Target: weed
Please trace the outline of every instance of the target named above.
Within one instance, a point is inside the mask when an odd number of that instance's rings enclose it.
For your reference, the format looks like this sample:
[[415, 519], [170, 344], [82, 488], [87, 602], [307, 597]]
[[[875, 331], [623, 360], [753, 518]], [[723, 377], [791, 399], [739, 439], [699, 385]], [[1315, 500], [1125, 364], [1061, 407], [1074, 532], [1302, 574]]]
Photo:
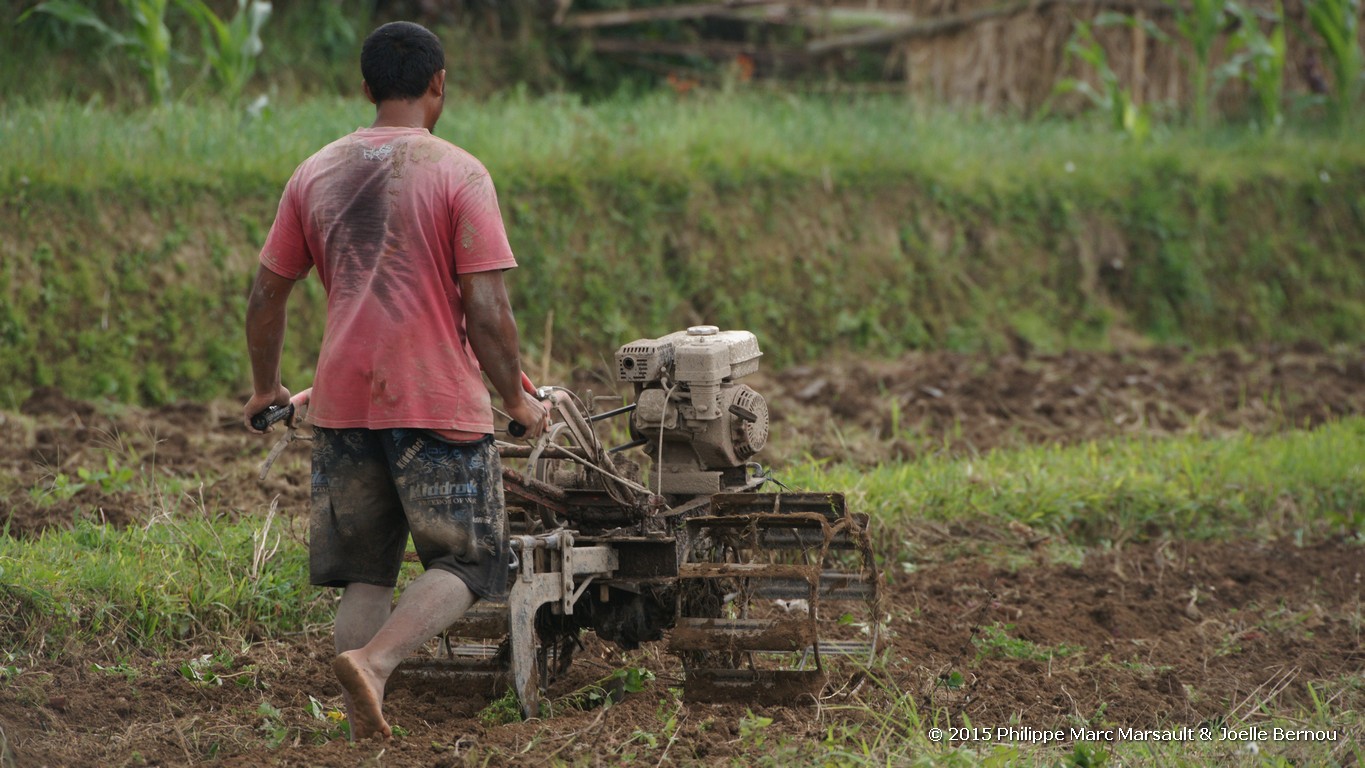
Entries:
[[647, 684], [656, 677], [648, 668], [631, 666], [617, 669], [607, 676], [559, 698], [551, 704], [551, 711], [560, 707], [581, 710], [587, 710], [602, 706], [610, 706], [620, 702], [626, 694], [642, 692]]
[[741, 741], [747, 746], [757, 749], [762, 749], [767, 739], [767, 729], [774, 723], [772, 718], [756, 715], [750, 710], [746, 710], [746, 715], [738, 721]]
[[78, 482], [67, 474], [59, 472], [50, 478], [46, 486], [35, 486], [29, 489], [30, 498], [41, 506], [48, 506], [58, 501], [64, 501], [70, 499], [86, 487], [85, 482]]
[[[307, 598], [306, 552], [300, 544], [284, 550], [251, 575], [254, 522], [225, 523], [208, 519], [178, 520], [169, 518], [156, 526], [116, 529], [79, 520], [71, 529], [53, 533], [31, 542], [0, 537], [0, 562], [13, 563], [25, 574], [26, 587], [11, 611], [17, 622], [5, 620], [4, 644], [21, 643], [35, 633], [54, 639], [70, 635], [91, 639], [121, 635], [125, 641], [159, 650], [206, 634], [235, 638], [267, 616], [272, 626], [298, 629], [306, 621], [320, 621], [328, 612], [323, 604]], [[82, 551], [78, 564], [72, 564], [69, 551]], [[222, 677], [226, 670], [210, 667], [212, 674]]]
[[480, 723], [486, 727], [492, 727], [519, 722], [523, 719], [519, 700], [514, 689], [509, 688], [503, 695], [491, 701], [477, 713], [476, 717]]
[[288, 740], [290, 736], [289, 728], [284, 724], [282, 712], [268, 701], [263, 699], [258, 707], [257, 712], [263, 719], [258, 729], [263, 733], [268, 747], [272, 749], [278, 748]]
[[[323, 728], [314, 734], [313, 738], [314, 742], [319, 743], [340, 739], [350, 739], [350, 724], [344, 712], [335, 707], [329, 708], [324, 705], [316, 698], [310, 694], [306, 710], [312, 719], [323, 724]], [[405, 728], [401, 734], [398, 727], [394, 725], [393, 729], [395, 738], [408, 735]]]
[[1076, 743], [1070, 753], [1063, 758], [1063, 765], [1075, 768], [1101, 768], [1110, 764], [1111, 756], [1110, 752], [1103, 747], [1095, 744], [1083, 743]]
[[948, 690], [958, 690], [962, 688], [966, 680], [960, 671], [953, 670], [938, 677], [937, 684]]
[[136, 668], [131, 666], [126, 659], [122, 659], [111, 665], [106, 666], [96, 663], [91, 663], [91, 669], [101, 672], [108, 675], [118, 676], [130, 681], [139, 677], [140, 673]]
[[824, 464], [796, 465], [784, 469], [784, 480], [794, 488], [845, 488], [853, 503], [890, 526], [912, 515], [938, 521], [986, 520], [1001, 525], [1015, 520], [1074, 544], [1141, 539], [1170, 530], [1195, 539], [1226, 535], [1291, 536], [1297, 531], [1360, 532], [1365, 525], [1365, 489], [1356, 459], [1365, 449], [1365, 419], [1350, 418], [1309, 431], [1295, 431], [1263, 437], [1212, 438], [1192, 435], [1168, 439], [1112, 440], [1067, 447], [1043, 446], [998, 451], [970, 458], [931, 456], [914, 463], [872, 468]]
[[1054, 658], [1065, 658], [1085, 650], [1081, 647], [1064, 644], [1050, 647], [1040, 646], [1025, 639], [1014, 637], [1009, 634], [1016, 626], [1012, 624], [996, 624], [982, 628], [972, 636], [971, 641], [978, 649], [975, 662], [987, 657], [1026, 660], [1050, 661]]
[[8, 682], [19, 676], [25, 670], [18, 666], [18, 658], [14, 652], [5, 652], [2, 659], [0, 659], [0, 682]]
[[81, 481], [80, 486], [91, 485], [97, 485], [103, 493], [108, 494], [126, 493], [132, 490], [135, 472], [132, 468], [119, 466], [113, 455], [106, 455], [106, 463], [104, 468], [98, 469], [78, 468], [77, 475]]

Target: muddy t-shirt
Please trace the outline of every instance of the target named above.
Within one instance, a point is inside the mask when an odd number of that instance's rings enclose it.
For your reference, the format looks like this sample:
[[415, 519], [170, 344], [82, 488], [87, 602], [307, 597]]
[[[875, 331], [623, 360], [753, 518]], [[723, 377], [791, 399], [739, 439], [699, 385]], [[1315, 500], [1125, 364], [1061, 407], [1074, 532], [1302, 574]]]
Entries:
[[372, 128], [359, 130], [328, 145], [300, 165], [288, 183], [259, 260], [263, 266], [285, 278], [300, 279], [315, 265], [327, 293], [327, 319], [310, 405], [310, 420], [321, 426], [337, 428], [419, 427], [459, 433], [490, 433], [493, 427], [490, 399], [467, 336], [457, 275], [516, 267], [488, 172], [474, 156], [420, 128]]

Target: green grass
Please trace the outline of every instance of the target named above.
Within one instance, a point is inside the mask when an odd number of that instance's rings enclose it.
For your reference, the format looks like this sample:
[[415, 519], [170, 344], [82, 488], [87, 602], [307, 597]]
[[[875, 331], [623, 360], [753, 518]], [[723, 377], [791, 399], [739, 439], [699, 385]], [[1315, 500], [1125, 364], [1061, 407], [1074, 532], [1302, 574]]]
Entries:
[[60, 658], [71, 648], [84, 653], [101, 646], [113, 654], [141, 648], [155, 652], [196, 641], [211, 641], [227, 646], [250, 636], [276, 636], [330, 620], [330, 601], [307, 583], [307, 553], [298, 530], [288, 532], [277, 518], [273, 526], [260, 520], [229, 521], [198, 515], [186, 517], [162, 517], [148, 524], [120, 529], [85, 519], [66, 530], [50, 530], [34, 541], [0, 536], [0, 621], [4, 646]]
[[925, 522], [1020, 523], [1079, 544], [1154, 538], [1212, 538], [1245, 535], [1270, 537], [1330, 534], [1365, 537], [1365, 418], [1354, 417], [1310, 431], [1292, 431], [1261, 437], [1246, 436], [1111, 440], [1068, 447], [1043, 446], [1001, 451], [964, 459], [930, 457], [919, 462], [872, 468], [809, 464], [788, 467], [777, 475], [793, 487], [845, 489], [853, 509], [871, 514], [876, 528], [885, 531]]
[[[839, 183], [872, 178], [916, 178], [950, 189], [1003, 192], [1043, 183], [1123, 194], [1123, 181], [1163, 168], [1187, 169], [1201, 179], [1231, 185], [1256, 177], [1303, 183], [1365, 165], [1365, 141], [1302, 130], [1272, 139], [1238, 127], [1208, 134], [1173, 128], [1143, 147], [1092, 123], [973, 117], [946, 110], [923, 108], [901, 98], [824, 99], [774, 95], [713, 94], [681, 99], [658, 93], [645, 98], [585, 104], [573, 97], [524, 98], [515, 95], [478, 103], [451, 101], [436, 132], [477, 154], [507, 189], [552, 185], [589, 186], [598, 181], [641, 179], [662, 185], [703, 180], [721, 183], [798, 177]], [[17, 191], [24, 183], [57, 190], [154, 189], [280, 186], [299, 161], [323, 144], [373, 119], [371, 106], [359, 99], [318, 98], [270, 109], [256, 118], [220, 105], [170, 105], [162, 109], [131, 112], [65, 102], [0, 105], [0, 144], [14, 149], [0, 174], [0, 190]]]

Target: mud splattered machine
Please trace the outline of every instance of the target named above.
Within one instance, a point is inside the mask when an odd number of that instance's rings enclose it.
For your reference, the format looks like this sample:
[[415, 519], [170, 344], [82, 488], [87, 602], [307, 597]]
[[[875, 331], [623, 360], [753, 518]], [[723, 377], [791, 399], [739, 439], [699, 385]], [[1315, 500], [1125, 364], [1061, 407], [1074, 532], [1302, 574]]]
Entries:
[[[867, 515], [849, 512], [840, 493], [786, 491], [753, 460], [769, 438], [769, 415], [763, 396], [739, 380], [758, 370], [761, 351], [753, 333], [699, 326], [655, 339], [641, 339], [620, 347], [615, 354], [615, 380], [634, 392], [601, 412], [590, 393], [585, 399], [563, 387], [543, 387], [535, 392], [551, 407], [551, 428], [533, 445], [499, 442], [515, 563], [508, 602], [479, 604], [446, 632], [437, 655], [405, 661], [399, 673], [440, 679], [467, 678], [495, 695], [511, 682], [525, 716], [537, 716], [542, 687], [553, 673], [567, 669], [581, 633], [587, 629], [627, 650], [663, 638], [683, 663], [684, 694], [689, 700], [794, 701], [821, 695], [839, 658], [870, 660], [877, 650], [878, 577], [871, 551]], [[606, 447], [602, 434], [629, 435], [621, 445]], [[648, 473], [628, 456], [636, 450], [649, 459]]]

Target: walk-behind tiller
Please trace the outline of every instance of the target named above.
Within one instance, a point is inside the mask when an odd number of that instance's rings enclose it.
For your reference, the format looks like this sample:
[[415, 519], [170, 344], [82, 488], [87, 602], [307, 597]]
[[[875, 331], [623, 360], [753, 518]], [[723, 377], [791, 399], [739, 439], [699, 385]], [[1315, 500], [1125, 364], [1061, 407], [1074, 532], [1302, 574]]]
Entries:
[[[585, 399], [562, 387], [543, 387], [535, 392], [551, 406], [551, 428], [532, 446], [499, 442], [515, 563], [508, 602], [480, 603], [447, 631], [435, 656], [406, 660], [398, 673], [478, 685], [493, 696], [513, 685], [525, 717], [538, 716], [540, 695], [551, 676], [567, 670], [583, 629], [628, 650], [667, 637], [669, 650], [682, 660], [685, 698], [695, 701], [794, 702], [813, 700], [848, 683], [857, 664], [871, 660], [878, 646], [878, 577], [870, 545], [867, 515], [848, 512], [842, 493], [788, 491], [752, 460], [768, 441], [768, 406], [760, 393], [737, 381], [757, 370], [761, 353], [753, 333], [698, 326], [657, 339], [641, 339], [621, 347], [615, 355], [617, 381], [633, 386], [633, 403], [599, 412], [590, 392]], [[628, 419], [629, 442], [607, 449], [598, 436], [610, 419]], [[652, 460], [646, 476], [626, 454], [637, 448]], [[292, 428], [267, 460], [261, 474], [296, 433]], [[295, 397], [301, 422], [308, 393]]]

